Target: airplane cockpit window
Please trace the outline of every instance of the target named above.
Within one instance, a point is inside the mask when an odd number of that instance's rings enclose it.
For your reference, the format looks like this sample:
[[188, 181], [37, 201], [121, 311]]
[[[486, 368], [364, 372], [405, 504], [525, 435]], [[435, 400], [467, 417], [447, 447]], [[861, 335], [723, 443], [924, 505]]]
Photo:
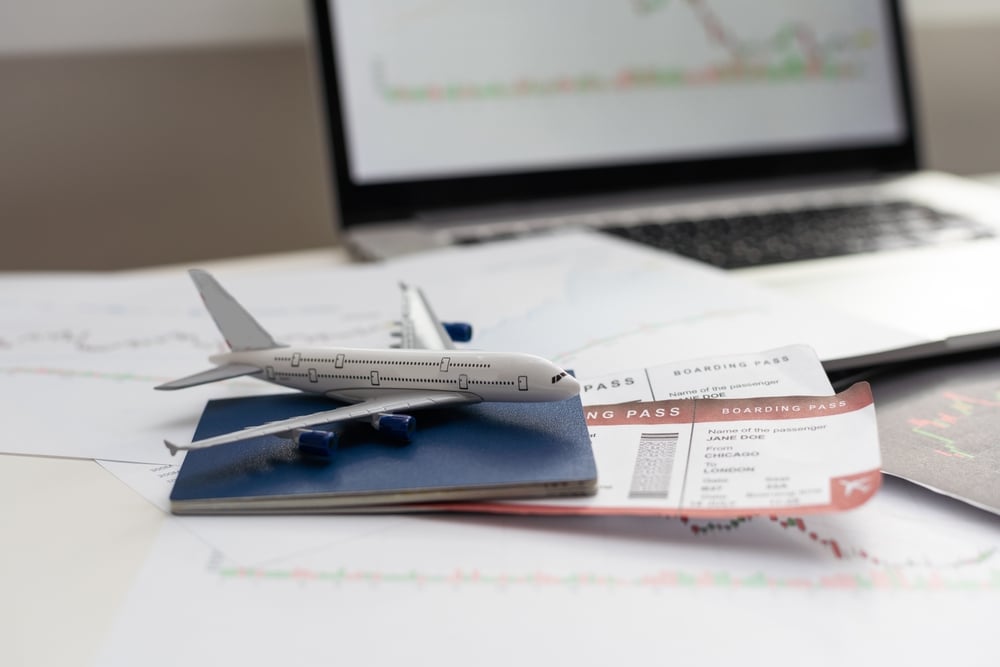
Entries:
[[562, 379], [567, 376], [567, 371], [563, 371], [557, 375], [552, 377], [551, 381], [552, 385], [558, 382]]

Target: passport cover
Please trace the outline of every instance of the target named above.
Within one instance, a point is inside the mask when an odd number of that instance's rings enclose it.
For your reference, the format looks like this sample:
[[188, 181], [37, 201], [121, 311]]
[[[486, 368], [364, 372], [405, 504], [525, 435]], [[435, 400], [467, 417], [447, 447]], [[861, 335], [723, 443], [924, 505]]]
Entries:
[[[560, 495], [587, 495], [596, 492], [596, 468], [580, 399], [576, 397], [565, 401], [538, 403], [486, 403], [414, 412], [418, 424], [410, 444], [398, 444], [375, 431], [367, 421], [337, 425], [341, 435], [338, 449], [329, 460], [306, 457], [291, 440], [269, 435], [187, 453], [171, 493], [171, 510], [177, 514], [301, 513], [347, 511], [406, 511], [405, 503], [545, 497]], [[299, 394], [281, 394], [209, 401], [193, 438], [201, 439], [249, 426], [338, 407], [339, 403], [319, 396]]]

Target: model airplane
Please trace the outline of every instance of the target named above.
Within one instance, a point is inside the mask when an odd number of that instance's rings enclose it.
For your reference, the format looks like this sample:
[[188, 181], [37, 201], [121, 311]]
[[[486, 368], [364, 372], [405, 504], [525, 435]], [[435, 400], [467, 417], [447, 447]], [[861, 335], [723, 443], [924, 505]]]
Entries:
[[425, 408], [477, 403], [483, 401], [534, 402], [563, 400], [578, 395], [580, 386], [575, 378], [545, 359], [522, 353], [485, 352], [454, 349], [453, 341], [466, 342], [471, 336], [471, 327], [465, 323], [444, 324], [437, 319], [419, 289], [401, 283], [403, 305], [397, 349], [327, 348], [293, 347], [276, 342], [236, 300], [206, 271], [189, 271], [205, 304], [231, 351], [209, 357], [215, 368], [158, 386], [160, 390], [179, 389], [237, 377], [248, 376], [348, 403], [333, 409], [264, 424], [185, 444], [164, 442], [173, 455], [176, 451], [206, 448], [250, 438], [275, 434], [293, 439], [305, 453], [328, 457], [336, 448], [337, 432], [317, 427], [353, 420], [369, 420], [374, 428], [407, 442], [415, 429], [415, 419], [408, 412]]

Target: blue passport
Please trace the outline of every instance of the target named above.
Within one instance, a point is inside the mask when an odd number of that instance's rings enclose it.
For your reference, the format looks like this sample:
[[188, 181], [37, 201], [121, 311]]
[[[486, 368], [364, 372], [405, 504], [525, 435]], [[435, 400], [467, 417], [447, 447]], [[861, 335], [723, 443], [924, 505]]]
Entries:
[[[470, 500], [491, 500], [593, 494], [596, 490], [597, 471], [579, 397], [559, 402], [535, 403], [487, 403], [415, 412], [418, 427], [410, 444], [397, 444], [377, 432], [367, 423], [340, 424], [340, 446], [329, 460], [306, 457], [291, 440], [265, 436], [187, 453], [171, 493], [171, 510], [178, 514], [245, 514], [407, 510], [404, 504]], [[196, 440], [262, 423], [330, 409], [338, 404], [322, 397], [297, 393], [209, 401], [195, 433]]]

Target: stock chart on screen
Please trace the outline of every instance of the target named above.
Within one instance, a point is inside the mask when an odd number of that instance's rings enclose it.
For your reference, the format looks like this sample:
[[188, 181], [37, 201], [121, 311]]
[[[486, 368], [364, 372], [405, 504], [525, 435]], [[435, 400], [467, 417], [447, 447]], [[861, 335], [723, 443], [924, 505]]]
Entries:
[[630, 164], [858, 145], [899, 138], [903, 128], [895, 76], [892, 35], [883, 3], [865, 0], [830, 3], [817, 0], [553, 0], [546, 2], [469, 0], [341, 1], [334, 6], [334, 37], [352, 174], [359, 182], [382, 182], [411, 178]]

